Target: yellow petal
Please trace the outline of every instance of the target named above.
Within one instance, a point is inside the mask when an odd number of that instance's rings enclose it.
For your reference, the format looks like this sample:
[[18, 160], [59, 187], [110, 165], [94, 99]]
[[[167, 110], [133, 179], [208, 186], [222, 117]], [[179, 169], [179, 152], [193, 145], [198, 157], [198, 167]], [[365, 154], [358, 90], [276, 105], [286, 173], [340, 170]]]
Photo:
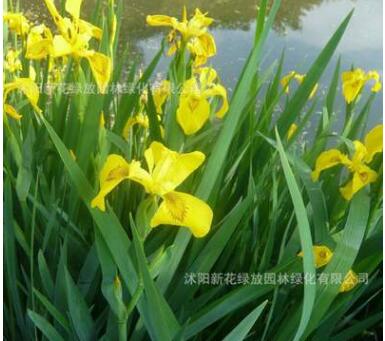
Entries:
[[158, 87], [155, 88], [153, 92], [153, 99], [155, 104], [156, 110], [158, 114], [162, 114], [162, 107], [165, 102], [170, 95], [171, 93], [171, 85], [170, 81], [166, 80], [163, 80]]
[[356, 166], [357, 170], [353, 174], [353, 178], [344, 186], [340, 188], [340, 192], [344, 199], [350, 201], [357, 192], [367, 185], [376, 181], [378, 176], [377, 173], [365, 165], [361, 164], [362, 165]]
[[82, 2], [82, 0], [66, 0], [65, 6], [65, 10], [73, 17], [77, 19], [79, 18], [80, 14], [80, 10]]
[[215, 41], [212, 35], [208, 33], [206, 33], [194, 38], [188, 45], [189, 50], [193, 54], [194, 58], [194, 66], [198, 66], [202, 65], [206, 63], [208, 58], [212, 57], [216, 55], [216, 46]]
[[37, 60], [46, 58], [51, 52], [53, 47], [52, 42], [52, 40], [46, 39], [41, 39], [40, 41], [34, 42], [29, 43], [27, 42], [26, 58], [31, 59]]
[[49, 28], [48, 28], [43, 24], [32, 27], [28, 35], [27, 42], [26, 54], [26, 58], [31, 59], [41, 59], [45, 58], [52, 53], [53, 47], [53, 37], [51, 32]]
[[348, 104], [354, 101], [361, 91], [367, 80], [365, 73], [362, 69], [356, 69], [352, 71], [347, 71], [342, 73], [342, 84], [343, 94], [345, 99]]
[[98, 207], [100, 210], [105, 211], [105, 196], [111, 192], [118, 184], [124, 180], [129, 178], [130, 172], [130, 164], [126, 162], [124, 158], [120, 156], [115, 154], [110, 154], [107, 158], [106, 162], [103, 167], [100, 173], [99, 180], [100, 184], [100, 188], [99, 192], [95, 198], [91, 201], [91, 207]]
[[365, 136], [364, 143], [367, 150], [367, 154], [365, 160], [367, 163], [371, 162], [375, 154], [380, 153], [382, 152], [383, 148], [383, 125], [381, 124], [375, 127]]
[[22, 118], [22, 115], [19, 114], [14, 107], [8, 104], [4, 104], [4, 112], [14, 119], [19, 120]]
[[372, 92], [378, 92], [382, 89], [382, 85], [380, 81], [380, 76], [378, 72], [374, 70], [367, 72], [367, 78], [370, 80], [374, 80], [375, 82], [371, 89]]
[[34, 81], [36, 81], [36, 71], [34, 67], [30, 64], [29, 69], [29, 78], [33, 80]]
[[342, 292], [346, 292], [352, 290], [358, 283], [359, 282], [358, 277], [354, 271], [350, 270], [349, 270], [344, 279], [339, 290], [342, 294]]
[[105, 94], [111, 76], [112, 68], [111, 58], [101, 53], [97, 52], [94, 52], [86, 56], [86, 57], [89, 62], [93, 76], [98, 86], [100, 93]]
[[[330, 261], [333, 255], [333, 253], [327, 246], [323, 245], [314, 245], [313, 248], [313, 255], [316, 269], [324, 266], [328, 264]], [[304, 254], [302, 250], [298, 255], [299, 257], [303, 257]]]
[[352, 159], [353, 165], [351, 165], [351, 167], [358, 164], [361, 164], [367, 156], [368, 154], [368, 152], [364, 144], [357, 140], [355, 140], [354, 142], [353, 140], [354, 149], [354, 153]]
[[178, 186], [193, 172], [205, 161], [205, 155], [199, 151], [195, 151], [190, 153], [178, 153], [167, 148], [162, 144], [158, 142], [153, 142], [145, 152], [145, 156], [149, 171], [152, 177], [152, 185], [150, 191], [155, 194], [162, 195], [173, 190]]
[[318, 157], [316, 161], [315, 168], [311, 175], [313, 181], [317, 181], [319, 178], [320, 174], [322, 171], [340, 164], [342, 164], [346, 165], [350, 162], [346, 155], [342, 154], [339, 150], [335, 149], [331, 149], [321, 153]]
[[164, 15], [149, 15], [146, 17], [146, 21], [148, 25], [153, 26], [168, 26], [172, 27], [176, 21], [176, 18]]
[[204, 96], [211, 97], [217, 96], [221, 98], [222, 100], [222, 104], [220, 108], [215, 114], [217, 118], [223, 118], [223, 117], [227, 112], [229, 108], [227, 96], [227, 91], [222, 85], [216, 84], [209, 89], [205, 91], [204, 92]]
[[179, 106], [177, 110], [177, 121], [186, 135], [191, 135], [199, 131], [207, 121], [209, 117], [210, 111], [210, 105], [208, 101], [204, 98], [195, 98], [195, 96], [181, 96]]
[[54, 58], [62, 57], [73, 53], [73, 46], [61, 35], [55, 35], [53, 39], [53, 49], [52, 53]]
[[209, 17], [208, 18], [206, 13], [202, 13], [199, 8], [196, 8], [195, 11], [194, 15], [191, 20], [191, 25], [196, 25], [202, 27], [207, 27], [213, 23], [214, 19]]
[[195, 70], [195, 71], [199, 76], [199, 81], [201, 85], [201, 87], [205, 89], [215, 84], [214, 82], [215, 82], [218, 77], [217, 73], [215, 69], [210, 67], [200, 67]]
[[100, 114], [99, 122], [99, 126], [100, 128], [104, 128], [105, 126], [105, 122], [104, 113], [103, 110]]
[[[281, 84], [283, 80], [283, 87], [285, 87], [284, 84], [287, 84], [287, 89], [285, 89], [286, 93], [288, 93], [288, 84], [290, 81], [290, 80], [294, 78], [298, 83], [298, 84], [302, 84], [306, 76], [307, 75], [297, 73], [293, 71], [286, 76], [287, 78], [286, 80], [282, 79]], [[315, 95], [318, 89], [318, 84], [315, 84], [309, 96], [309, 99], [312, 99]]]
[[20, 53], [20, 52], [15, 51], [14, 49], [9, 49], [6, 55], [6, 59], [4, 63], [4, 68], [10, 72], [13, 73], [17, 71], [21, 71], [22, 69], [22, 65], [20, 60], [18, 57]]
[[64, 20], [62, 16], [59, 13], [55, 5], [53, 0], [44, 0], [45, 3], [49, 12], [50, 12], [51, 16], [52, 17], [55, 24], [59, 30], [62, 35], [67, 35], [67, 25]]
[[298, 129], [298, 126], [294, 123], [292, 124], [291, 124], [288, 130], [287, 135], [287, 140], [290, 140], [291, 138], [295, 133]]
[[28, 20], [24, 17], [22, 13], [14, 13], [6, 12], [3, 17], [4, 21], [8, 24], [9, 30], [15, 33], [15, 34], [23, 36], [27, 34], [30, 28], [30, 25]]
[[295, 71], [292, 71], [290, 72], [282, 78], [280, 82], [285, 92], [286, 93], [288, 94], [290, 89], [289, 86], [291, 80], [295, 77], [296, 73]]
[[209, 232], [212, 221], [213, 213], [210, 207], [203, 201], [189, 194], [174, 191], [164, 195], [163, 200], [155, 214], [151, 220], [150, 224], [152, 228], [161, 225], [172, 225], [185, 227], [189, 228], [193, 235], [198, 238], [205, 236]]
[[167, 56], [171, 56], [176, 53], [176, 50], [177, 52], [179, 46], [178, 42], [173, 42], [170, 46], [170, 47], [167, 52]]
[[151, 193], [152, 186], [153, 182], [153, 180], [150, 174], [146, 170], [142, 168], [140, 162], [136, 161], [131, 163], [131, 167], [129, 177], [129, 179], [140, 184], [144, 187], [146, 192]]
[[41, 113], [41, 109], [38, 107], [39, 93], [39, 88], [33, 80], [29, 78], [16, 78], [13, 82], [4, 84], [4, 97], [3, 101], [5, 102], [10, 91], [19, 90], [23, 92], [36, 112]]
[[79, 20], [79, 33], [82, 34], [87, 34], [92, 37], [98, 40], [101, 40], [102, 36], [102, 30], [98, 27], [84, 20], [80, 19]]
[[371, 89], [371, 91], [375, 93], [379, 92], [382, 88], [382, 86], [381, 82], [376, 82]]
[[142, 126], [143, 128], [148, 129], [149, 127], [149, 121], [148, 116], [140, 113], [140, 114], [137, 115], [128, 119], [123, 129], [122, 136], [127, 140], [129, 136], [130, 130], [133, 126], [138, 125]]

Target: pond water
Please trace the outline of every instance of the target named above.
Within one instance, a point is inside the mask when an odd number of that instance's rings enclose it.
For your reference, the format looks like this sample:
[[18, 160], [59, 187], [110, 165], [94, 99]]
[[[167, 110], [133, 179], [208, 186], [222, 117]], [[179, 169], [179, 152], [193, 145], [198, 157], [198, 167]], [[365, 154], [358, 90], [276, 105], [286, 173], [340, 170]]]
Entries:
[[[342, 57], [342, 69], [348, 69], [353, 65], [367, 70], [376, 69], [382, 75], [383, 71], [382, 60], [382, 0], [282, 0], [282, 4], [276, 19], [274, 27], [265, 46], [263, 66], [267, 67], [281, 55], [283, 48], [286, 52], [284, 71], [296, 70], [304, 74], [318, 54], [341, 22], [351, 9], [355, 8], [354, 15], [331, 63], [321, 80], [321, 91], [329, 82], [338, 56]], [[147, 65], [159, 48], [164, 31], [146, 25], [145, 18], [149, 14], [165, 14], [179, 17], [182, 8], [185, 3], [189, 14], [197, 7], [210, 13], [208, 14], [216, 20], [211, 30], [217, 43], [217, 55], [211, 61], [221, 76], [223, 82], [230, 90], [234, 86], [251, 47], [255, 28], [255, 17], [259, 0], [160, 0], [156, 1], [128, 0], [124, 2], [124, 16], [122, 20], [121, 42], [130, 46], [131, 58], [138, 58], [143, 65]], [[40, 20], [49, 16], [42, 0], [21, 0], [21, 5], [28, 17]], [[370, 118], [370, 126], [382, 120], [382, 93], [377, 95]], [[95, 6], [95, 0], [84, 0], [82, 11], [86, 17], [91, 15]], [[166, 69], [169, 58], [163, 57], [157, 70], [160, 74]], [[340, 97], [341, 109], [343, 103]]]

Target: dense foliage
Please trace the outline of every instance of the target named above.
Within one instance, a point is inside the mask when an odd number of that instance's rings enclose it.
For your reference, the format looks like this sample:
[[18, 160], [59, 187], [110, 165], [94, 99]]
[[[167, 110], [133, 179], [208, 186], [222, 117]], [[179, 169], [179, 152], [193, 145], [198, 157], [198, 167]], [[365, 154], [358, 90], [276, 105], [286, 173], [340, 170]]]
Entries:
[[[192, 15], [183, 10], [180, 19], [163, 15], [149, 15], [146, 24], [166, 32], [158, 53], [144, 71], [126, 63], [128, 51], [117, 51], [122, 2], [98, 1], [95, 18], [82, 19], [80, 1], [66, 0], [55, 6], [53, 0], [44, 0], [53, 22], [33, 24], [10, 2], [4, 17], [5, 54], [3, 107], [4, 143], [4, 327], [6, 340], [245, 340], [347, 340], [355, 337], [374, 336], [382, 321], [381, 293], [382, 289], [382, 126], [366, 126], [372, 102], [382, 86], [377, 71], [341, 70], [339, 61], [324, 96], [318, 83], [344, 33], [352, 13], [347, 16], [306, 73], [281, 74], [285, 56], [265, 70], [260, 68], [263, 49], [281, 1], [262, 1], [258, 11], [254, 45], [231, 97], [209, 61], [218, 52], [209, 27], [214, 19], [197, 9]], [[152, 74], [164, 53], [171, 59], [164, 80], [156, 82]], [[345, 108], [336, 106], [338, 96], [345, 98]], [[344, 123], [337, 130], [336, 121]]]

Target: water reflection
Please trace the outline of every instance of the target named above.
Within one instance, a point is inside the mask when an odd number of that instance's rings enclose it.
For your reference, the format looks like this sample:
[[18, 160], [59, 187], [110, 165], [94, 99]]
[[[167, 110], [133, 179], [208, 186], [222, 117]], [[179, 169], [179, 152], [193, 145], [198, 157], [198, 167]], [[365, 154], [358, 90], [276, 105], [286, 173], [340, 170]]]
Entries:
[[[144, 0], [129, 0], [123, 2], [123, 6], [122, 35], [138, 40], [154, 35], [157, 31], [145, 25], [145, 19], [148, 14], [162, 13], [172, 16], [180, 17], [183, 6], [186, 6], [188, 12], [192, 12], [196, 8], [200, 8], [203, 12], [207, 12], [216, 19], [212, 27], [218, 26], [229, 29], [233, 29], [250, 30], [250, 25], [255, 19], [260, 0], [178, 0], [142, 1]], [[337, 2], [342, 0], [283, 0], [275, 21], [274, 28], [278, 33], [285, 33], [288, 29], [293, 30], [298, 30], [302, 29], [302, 18], [310, 11], [324, 2], [337, 1]], [[42, 0], [20, 0], [21, 7], [32, 20], [40, 20], [43, 18], [49, 20], [49, 15]], [[96, 6], [97, 0], [85, 0], [82, 9], [82, 13], [87, 17], [93, 16]]]

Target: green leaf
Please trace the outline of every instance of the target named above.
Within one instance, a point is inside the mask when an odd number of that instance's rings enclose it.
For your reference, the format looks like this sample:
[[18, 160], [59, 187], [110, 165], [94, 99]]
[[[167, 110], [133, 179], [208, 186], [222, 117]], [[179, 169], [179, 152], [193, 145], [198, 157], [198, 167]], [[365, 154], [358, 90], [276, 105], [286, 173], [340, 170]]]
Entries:
[[337, 92], [340, 74], [340, 69], [341, 59], [339, 56], [333, 75], [332, 80], [329, 87], [326, 100], [326, 105], [329, 115], [333, 113], [334, 109], [334, 107], [335, 97]]
[[49, 296], [49, 297], [53, 297], [54, 293], [54, 286], [51, 274], [50, 273], [47, 263], [41, 250], [39, 250], [38, 255], [38, 266], [41, 279], [43, 287], [44, 287], [45, 291]]
[[64, 329], [69, 335], [71, 333], [69, 324], [67, 320], [56, 308], [45, 296], [36, 289], [34, 289], [34, 293], [38, 299], [47, 310]]
[[[352, 267], [359, 250], [364, 237], [368, 221], [369, 214], [370, 200], [365, 189], [357, 193], [354, 197], [351, 203], [348, 216], [344, 230], [342, 239], [338, 242], [331, 261], [325, 268], [324, 273], [330, 278], [331, 274], [340, 274], [344, 278], [349, 269]], [[313, 312], [307, 333], [308, 334], [314, 329], [328, 310], [333, 301], [339, 292], [340, 283], [329, 283], [320, 288], [318, 293], [316, 303], [317, 309]]]
[[321, 52], [308, 71], [304, 80], [297, 90], [278, 120], [278, 129], [281, 136], [285, 136], [290, 126], [295, 120], [308, 100], [310, 94], [319, 79], [323, 73], [334, 53], [342, 37], [353, 14], [353, 9], [344, 20]]
[[[276, 130], [277, 146], [286, 180], [294, 207], [295, 214], [297, 219], [298, 229], [301, 241], [301, 248], [304, 253], [303, 261], [304, 267], [304, 273], [311, 278], [315, 278], [315, 273], [314, 260], [312, 248], [312, 238], [306, 210], [297, 182], [291, 169], [280, 139], [277, 128]], [[305, 281], [304, 290], [304, 302], [303, 304], [301, 320], [296, 333], [294, 340], [299, 340], [302, 336], [310, 320], [310, 319], [314, 304], [316, 295], [316, 285]]]
[[168, 304], [160, 293], [150, 274], [143, 248], [138, 235], [135, 224], [131, 217], [131, 226], [137, 259], [138, 267], [140, 270], [143, 277], [144, 291], [143, 301], [150, 313], [150, 327], [148, 330], [152, 339], [164, 341], [170, 340], [171, 341], [178, 332], [180, 328], [179, 324]]
[[22, 333], [23, 337], [28, 338], [28, 334], [24, 318], [23, 308], [21, 304], [20, 292], [15, 284], [18, 282], [19, 270], [19, 260], [16, 251], [16, 245], [13, 224], [13, 220], [12, 216], [13, 212], [13, 200], [11, 186], [9, 178], [6, 176], [4, 183], [4, 258], [4, 280], [6, 287], [7, 296], [11, 299], [11, 303], [10, 307], [16, 316], [16, 321], [18, 328]]
[[258, 306], [239, 323], [223, 340], [224, 341], [240, 341], [244, 340], [251, 329], [261, 314], [268, 301], [267, 300]]
[[91, 340], [95, 338], [95, 327], [89, 310], [86, 303], [79, 290], [76, 286], [72, 278], [67, 269], [65, 271], [65, 281], [67, 301], [69, 311], [72, 323], [75, 329], [77, 335], [81, 341]]
[[[234, 207], [234, 208], [224, 219], [223, 224], [220, 224], [214, 235], [210, 239], [193, 262], [186, 271], [188, 273], [208, 273], [212, 268], [224, 250], [227, 244], [237, 227], [239, 223], [251, 206], [253, 202], [252, 197], [247, 197], [247, 198]], [[184, 301], [187, 302], [194, 294], [198, 288], [185, 286], [183, 277], [179, 283], [179, 285], [172, 291], [174, 291], [172, 299], [175, 303]]]
[[242, 116], [245, 103], [248, 103], [248, 98], [249, 90], [252, 86], [255, 79], [254, 76], [258, 67], [262, 54], [262, 47], [267, 37], [269, 31], [272, 26], [276, 14], [280, 5], [280, 0], [275, 0], [271, 9], [270, 14], [260, 38], [252, 50], [248, 60], [243, 70], [230, 104], [229, 110], [227, 114], [221, 131], [214, 146], [205, 168], [204, 174], [197, 190], [197, 196], [205, 200], [208, 199], [220, 174], [225, 162], [229, 149], [234, 137], [239, 122]]
[[162, 140], [160, 125], [158, 118], [151, 88], [152, 87], [148, 86], [148, 95], [147, 112], [149, 119], [149, 127], [151, 139], [154, 141], [158, 141], [162, 142], [163, 138]]
[[60, 335], [55, 329], [45, 318], [38, 314], [30, 310], [28, 310], [28, 315], [33, 322], [36, 326], [36, 327], [40, 329], [43, 334], [51, 341], [64, 341], [64, 338], [60, 336]]
[[[383, 317], [383, 313], [379, 311], [379, 313], [373, 315], [363, 320], [358, 322], [334, 336], [333, 336], [328, 340], [333, 341], [341, 341], [350, 340], [354, 339], [357, 335], [362, 334], [369, 328], [381, 322]], [[361, 338], [364, 338], [363, 334]]]
[[186, 329], [185, 335], [187, 339], [191, 338], [213, 323], [230, 313], [258, 298], [273, 290], [274, 286], [270, 285], [260, 285], [256, 286], [250, 285], [233, 290], [219, 299], [211, 303], [201, 311], [193, 315]]
[[25, 201], [29, 191], [32, 181], [32, 169], [31, 169], [34, 152], [33, 147], [36, 139], [33, 126], [31, 125], [28, 130], [28, 132], [22, 146], [22, 162], [21, 166], [18, 171], [16, 182], [16, 190], [18, 197], [21, 201]]

